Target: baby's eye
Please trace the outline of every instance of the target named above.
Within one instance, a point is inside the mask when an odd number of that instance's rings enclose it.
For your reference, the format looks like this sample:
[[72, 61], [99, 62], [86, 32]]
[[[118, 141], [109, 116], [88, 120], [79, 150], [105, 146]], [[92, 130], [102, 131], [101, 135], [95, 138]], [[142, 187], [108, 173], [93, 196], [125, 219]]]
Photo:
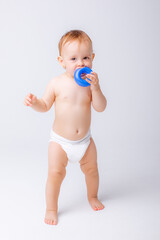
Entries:
[[71, 58], [72, 62], [73, 61], [77, 58]]
[[90, 58], [88, 57], [84, 57], [85, 60]]

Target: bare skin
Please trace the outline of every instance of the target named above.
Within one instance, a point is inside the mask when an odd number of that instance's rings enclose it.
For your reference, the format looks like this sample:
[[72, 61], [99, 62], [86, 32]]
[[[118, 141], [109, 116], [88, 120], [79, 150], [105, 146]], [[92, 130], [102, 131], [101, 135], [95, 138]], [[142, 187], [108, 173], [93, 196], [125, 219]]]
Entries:
[[[24, 101], [24, 105], [32, 107], [35, 111], [45, 112], [49, 110], [55, 102], [55, 119], [53, 125], [53, 129], [55, 132], [63, 137], [73, 141], [82, 139], [87, 133], [90, 127], [91, 119], [91, 104], [96, 111], [100, 112], [104, 111], [107, 103], [105, 98], [100, 89], [98, 75], [94, 73], [87, 75], [91, 80], [91, 86], [87, 87], [79, 87], [74, 80], [74, 71], [77, 69], [85, 66], [92, 67], [92, 63], [94, 56], [91, 47], [88, 42], [85, 41], [80, 43], [77, 41], [73, 41], [68, 45], [64, 45], [62, 55], [57, 58], [62, 67], [65, 68], [66, 72], [50, 81], [42, 98], [39, 99], [31, 93], [27, 95]], [[58, 143], [50, 142], [48, 149], [48, 177], [46, 185], [46, 212], [44, 220], [46, 224], [55, 225], [58, 223], [58, 219], [57, 215], [58, 209], [58, 198], [61, 184], [66, 174], [66, 167], [68, 162], [67, 155]], [[105, 206], [98, 200], [97, 193], [98, 195], [99, 177], [97, 163], [97, 151], [92, 137], [90, 144], [84, 156], [80, 161], [80, 167], [85, 175], [85, 177], [87, 188], [87, 194], [88, 200], [93, 210], [102, 210]], [[69, 60], [75, 58], [77, 62]]]

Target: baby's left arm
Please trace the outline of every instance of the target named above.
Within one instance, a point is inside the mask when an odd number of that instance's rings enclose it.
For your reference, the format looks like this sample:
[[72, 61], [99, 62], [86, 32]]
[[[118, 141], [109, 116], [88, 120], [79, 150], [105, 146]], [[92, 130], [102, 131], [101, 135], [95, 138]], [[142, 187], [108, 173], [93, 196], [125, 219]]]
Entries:
[[91, 84], [90, 86], [92, 94], [92, 105], [95, 110], [99, 112], [100, 112], [104, 111], [107, 105], [107, 101], [100, 88], [99, 81], [99, 79], [97, 73], [93, 72], [90, 73], [92, 74], [88, 74], [85, 76], [91, 80], [90, 82], [87, 78], [86, 81]]

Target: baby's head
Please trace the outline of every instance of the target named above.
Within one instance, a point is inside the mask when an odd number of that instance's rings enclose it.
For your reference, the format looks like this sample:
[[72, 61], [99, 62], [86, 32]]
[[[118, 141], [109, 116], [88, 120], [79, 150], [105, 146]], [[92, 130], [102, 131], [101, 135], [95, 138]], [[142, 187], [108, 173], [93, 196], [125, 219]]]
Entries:
[[66, 71], [69, 75], [73, 77], [74, 73], [74, 72], [77, 68], [81, 68], [86, 66], [90, 68], [92, 68], [92, 62], [95, 55], [93, 52], [92, 43], [91, 39], [90, 38], [85, 32], [78, 30], [71, 30], [62, 36], [62, 38], [60, 39], [58, 47], [59, 47], [59, 54], [58, 58], [57, 58], [62, 67], [66, 69]]

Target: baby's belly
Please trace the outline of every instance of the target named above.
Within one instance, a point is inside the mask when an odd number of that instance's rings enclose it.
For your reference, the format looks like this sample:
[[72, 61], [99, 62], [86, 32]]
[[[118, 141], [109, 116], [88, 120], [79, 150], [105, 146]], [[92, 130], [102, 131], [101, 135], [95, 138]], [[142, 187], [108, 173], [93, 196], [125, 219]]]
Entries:
[[87, 133], [90, 127], [91, 119], [91, 106], [90, 104], [84, 105], [71, 105], [67, 103], [68, 104], [64, 104], [61, 107], [55, 106], [55, 120], [53, 126], [53, 130], [58, 134], [61, 136], [70, 140], [78, 140], [84, 137]]

